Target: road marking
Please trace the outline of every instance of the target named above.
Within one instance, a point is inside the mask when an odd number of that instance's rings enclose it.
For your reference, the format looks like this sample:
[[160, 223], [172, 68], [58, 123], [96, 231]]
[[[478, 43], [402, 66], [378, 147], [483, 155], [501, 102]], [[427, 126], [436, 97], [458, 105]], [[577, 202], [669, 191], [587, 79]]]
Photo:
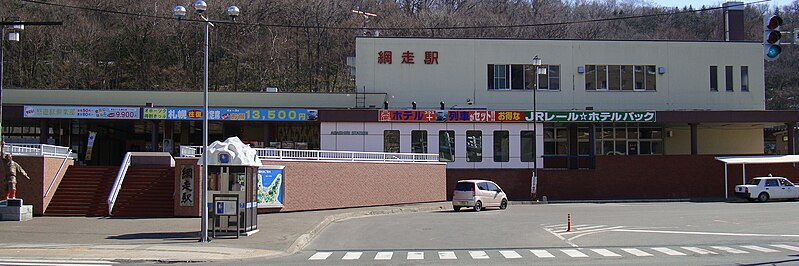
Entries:
[[407, 256], [407, 260], [423, 260], [424, 258], [424, 252], [408, 252]]
[[442, 260], [452, 260], [457, 259], [455, 252], [451, 251], [440, 251], [439, 253], [438, 251], [439, 258]]
[[474, 259], [489, 259], [489, 257], [485, 251], [469, 251], [470, 256]]
[[712, 248], [724, 251], [735, 254], [744, 254], [749, 253], [749, 252], [733, 248], [729, 247], [719, 246], [711, 246], [711, 248]]
[[554, 258], [556, 257], [549, 252], [545, 250], [530, 250], [531, 252], [532, 253], [539, 258]]
[[327, 259], [331, 254], [332, 256], [332, 252], [317, 252], [308, 259], [309, 260], [323, 260]]
[[741, 246], [741, 247], [758, 251], [763, 252], [769, 253], [780, 252], [780, 251], [772, 249], [757, 246], [749, 245], [743, 245], [745, 246]]
[[358, 260], [362, 256], [363, 252], [347, 252], [342, 259], [343, 260]]
[[621, 257], [621, 255], [606, 249], [591, 249], [592, 251], [597, 253], [603, 256], [608, 257]]
[[573, 258], [582, 258], [587, 257], [589, 256], [575, 249], [562, 249], [561, 251], [567, 255]]
[[0, 260], [0, 265], [28, 266], [96, 266], [107, 265], [109, 266], [117, 263], [106, 261], [97, 261], [89, 260], [85, 261], [57, 260], [23, 260], [12, 259], [8, 260]]
[[680, 247], [683, 249], [700, 254], [701, 255], [714, 255], [718, 253], [711, 251], [705, 249], [694, 247]]
[[515, 251], [509, 250], [501, 250], [499, 251], [505, 258], [509, 259], [522, 258], [522, 256]]
[[651, 248], [654, 250], [668, 255], [675, 256], [684, 256], [687, 254], [678, 251], [663, 247], [659, 247], [661, 248]]
[[[562, 235], [575, 234], [581, 234], [597, 232], [608, 231], [614, 231], [614, 230], [623, 228], [626, 226], [615, 226], [613, 227], [602, 228], [587, 230], [577, 230], [570, 232], [561, 233]], [[570, 238], [570, 240], [578, 237], [580, 236], [578, 236]]]
[[778, 244], [780, 245], [770, 245], [773, 247], [781, 248], [790, 250], [795, 251], [799, 251], [799, 247], [796, 247], [788, 245]]
[[374, 260], [391, 260], [393, 255], [393, 252], [379, 252], [375, 255]]
[[653, 256], [652, 254], [642, 251], [638, 249], [632, 248], [622, 248], [621, 250], [636, 256], [642, 257], [647, 256]]
[[745, 236], [768, 237], [799, 237], [799, 235], [785, 235], [763, 234], [736, 233], [729, 233], [707, 232], [703, 232], [681, 231], [673, 231], [653, 230], [631, 229], [615, 229], [611, 231], [622, 232], [628, 232], [651, 233], [674, 234], [680, 234], [703, 235], [709, 235], [732, 236]]

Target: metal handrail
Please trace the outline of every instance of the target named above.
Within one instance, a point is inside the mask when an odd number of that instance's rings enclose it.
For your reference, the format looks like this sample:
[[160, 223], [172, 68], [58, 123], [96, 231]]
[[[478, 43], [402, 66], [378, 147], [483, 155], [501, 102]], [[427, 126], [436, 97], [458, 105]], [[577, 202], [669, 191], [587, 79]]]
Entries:
[[[400, 153], [363, 152], [347, 151], [304, 150], [284, 149], [278, 149], [256, 148], [259, 159], [288, 160], [313, 160], [336, 161], [371, 162], [416, 162], [421, 163], [440, 162], [438, 154]], [[181, 157], [202, 157], [202, 146], [180, 146]]]
[[31, 144], [7, 143], [4, 148], [4, 152], [9, 153], [13, 155], [26, 155], [41, 156], [64, 157], [68, 157], [71, 153], [71, 149], [68, 147], [57, 146], [45, 144]]
[[66, 156], [64, 156], [64, 159], [61, 164], [53, 179], [49, 185], [44, 196], [45, 198], [49, 196], [47, 195], [50, 195], [50, 192], [54, 185], [56, 180], [57, 180], [58, 176], [61, 172], [63, 170], [64, 166], [68, 159], [70, 159], [71, 149], [68, 148], [68, 152]]
[[111, 215], [114, 205], [120, 190], [121, 190], [121, 186], [124, 180], [126, 173], [131, 163], [132, 152], [127, 152], [121, 165], [115, 180], [114, 184], [110, 193], [107, 200], [108, 208], [108, 214]]

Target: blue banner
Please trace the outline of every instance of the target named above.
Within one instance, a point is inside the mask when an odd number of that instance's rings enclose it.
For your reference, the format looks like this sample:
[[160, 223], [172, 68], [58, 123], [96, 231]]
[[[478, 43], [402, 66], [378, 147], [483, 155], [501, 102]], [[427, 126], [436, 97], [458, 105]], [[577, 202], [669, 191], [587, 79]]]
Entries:
[[[208, 120], [225, 120], [248, 121], [314, 121], [318, 119], [318, 111], [309, 109], [277, 109], [255, 108], [209, 108]], [[175, 120], [203, 120], [203, 108], [169, 107], [162, 108], [144, 108], [143, 119]]]
[[283, 207], [283, 195], [284, 191], [283, 184], [283, 169], [279, 169], [259, 168], [258, 173], [257, 203], [259, 208], [279, 208]]

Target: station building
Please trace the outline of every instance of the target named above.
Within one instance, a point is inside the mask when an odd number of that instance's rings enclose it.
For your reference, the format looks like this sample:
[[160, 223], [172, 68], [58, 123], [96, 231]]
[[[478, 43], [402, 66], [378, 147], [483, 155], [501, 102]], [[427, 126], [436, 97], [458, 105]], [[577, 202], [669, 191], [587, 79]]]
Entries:
[[[263, 92], [210, 92], [210, 140], [236, 136], [255, 147], [290, 149], [437, 154], [447, 166], [448, 191], [458, 179], [481, 178], [494, 180], [508, 192], [512, 200], [546, 197], [553, 199], [684, 198], [720, 197], [735, 184], [723, 188], [723, 165], [712, 158], [717, 155], [764, 154], [764, 128], [787, 125], [789, 137], [799, 119], [799, 111], [765, 111], [764, 69], [761, 43], [746, 42], [474, 39], [396, 38], [360, 37], [356, 41], [354, 72], [357, 86], [355, 93], [343, 94]], [[8, 89], [4, 96], [4, 138], [9, 142], [48, 143], [72, 148], [83, 165], [117, 165], [126, 151], [139, 150], [169, 151], [178, 157], [180, 145], [202, 145], [202, 92]], [[747, 176], [761, 172], [795, 176], [799, 173], [791, 165], [747, 169]], [[794, 139], [788, 138], [787, 153], [794, 154]], [[536, 56], [542, 64], [532, 64]], [[695, 185], [685, 190], [686, 183]]]

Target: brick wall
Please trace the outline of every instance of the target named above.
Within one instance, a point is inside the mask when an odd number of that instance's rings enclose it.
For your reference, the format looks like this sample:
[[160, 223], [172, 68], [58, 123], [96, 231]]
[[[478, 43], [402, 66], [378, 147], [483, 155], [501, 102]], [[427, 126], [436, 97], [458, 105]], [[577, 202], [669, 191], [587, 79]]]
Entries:
[[[661, 155], [657, 156], [598, 156], [595, 170], [539, 170], [538, 187], [538, 198], [545, 195], [551, 200], [604, 199], [661, 199], [688, 198], [692, 199], [723, 198], [725, 193], [724, 182], [724, 164], [714, 159], [712, 155]], [[508, 194], [510, 199], [523, 200], [530, 199], [530, 179], [533, 169], [512, 169], [452, 170], [447, 172], [447, 197], [451, 200], [451, 192], [457, 180], [471, 178], [489, 179], [498, 183]], [[791, 164], [746, 165], [747, 182], [754, 177], [767, 175], [771, 173], [775, 176], [784, 176], [795, 182], [799, 182], [799, 171]], [[729, 165], [728, 170], [728, 181], [727, 190], [732, 198], [734, 186], [742, 183], [742, 165]]]
[[[35, 156], [23, 156], [14, 156], [14, 160], [26, 171], [31, 179], [29, 180], [21, 176], [17, 177], [17, 197], [23, 199], [25, 205], [33, 205], [33, 213], [36, 215], [42, 215], [49, 204], [67, 168], [74, 163], [72, 159], [68, 159], [60, 173], [58, 171], [64, 159], [60, 158]], [[45, 195], [49, 186], [55, 178], [55, 183], [49, 195]]]

